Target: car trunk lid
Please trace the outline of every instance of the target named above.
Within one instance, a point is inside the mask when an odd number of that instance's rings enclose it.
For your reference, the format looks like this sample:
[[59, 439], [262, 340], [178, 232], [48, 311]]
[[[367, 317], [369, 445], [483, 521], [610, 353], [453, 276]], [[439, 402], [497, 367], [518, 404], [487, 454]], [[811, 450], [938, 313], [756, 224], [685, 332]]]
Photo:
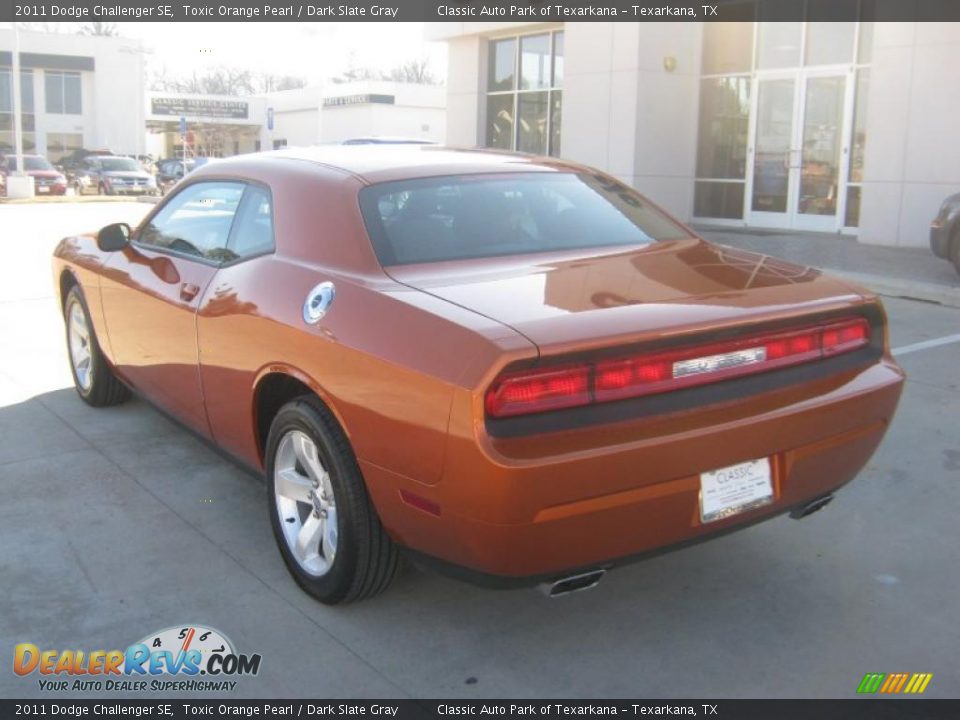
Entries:
[[641, 248], [618, 248], [536, 256], [519, 256], [389, 267], [388, 272], [395, 280], [510, 326], [535, 344], [543, 356], [650, 341], [720, 334], [729, 329], [772, 321], [783, 322], [856, 307], [864, 302], [863, 296], [841, 281], [826, 276], [814, 268], [799, 266], [764, 255], [711, 244], [696, 238], [660, 242]]

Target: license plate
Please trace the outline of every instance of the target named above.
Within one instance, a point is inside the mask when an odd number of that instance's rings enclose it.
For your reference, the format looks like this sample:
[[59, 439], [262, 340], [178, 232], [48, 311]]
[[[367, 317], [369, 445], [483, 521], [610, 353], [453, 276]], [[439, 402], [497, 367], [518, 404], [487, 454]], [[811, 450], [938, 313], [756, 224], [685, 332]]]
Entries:
[[45, 186], [38, 186], [36, 190], [40, 193], [48, 193], [49, 191], [49, 187]]
[[712, 522], [758, 507], [771, 503], [773, 499], [770, 462], [768, 458], [758, 459], [707, 472], [701, 474], [700, 511], [702, 523]]

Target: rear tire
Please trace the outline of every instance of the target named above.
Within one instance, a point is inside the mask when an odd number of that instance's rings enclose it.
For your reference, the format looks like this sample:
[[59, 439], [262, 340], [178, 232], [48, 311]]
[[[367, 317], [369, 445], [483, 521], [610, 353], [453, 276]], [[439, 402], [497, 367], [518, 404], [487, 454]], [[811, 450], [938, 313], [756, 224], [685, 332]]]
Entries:
[[287, 568], [299, 586], [321, 602], [329, 605], [352, 602], [371, 597], [385, 590], [397, 574], [400, 563], [398, 548], [388, 536], [369, 497], [361, 472], [348, 440], [332, 413], [315, 396], [305, 395], [281, 407], [271, 426], [266, 447], [266, 469], [269, 511], [274, 535]]
[[129, 399], [132, 393], [116, 376], [103, 355], [98, 343], [82, 292], [79, 286], [74, 285], [68, 292], [64, 306], [64, 313], [68, 354], [75, 387], [82, 400], [91, 406], [102, 407], [119, 404]]

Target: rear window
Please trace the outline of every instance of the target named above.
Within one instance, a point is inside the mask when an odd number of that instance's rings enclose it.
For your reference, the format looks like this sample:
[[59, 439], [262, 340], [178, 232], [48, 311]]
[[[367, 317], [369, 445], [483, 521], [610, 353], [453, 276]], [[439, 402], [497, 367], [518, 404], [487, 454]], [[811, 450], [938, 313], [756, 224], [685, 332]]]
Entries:
[[369, 186], [360, 192], [361, 211], [380, 263], [385, 266], [608, 246], [648, 244], [655, 241], [688, 237], [688, 233], [627, 186], [602, 176], [567, 173], [521, 173], [504, 175], [475, 175], [398, 181]]

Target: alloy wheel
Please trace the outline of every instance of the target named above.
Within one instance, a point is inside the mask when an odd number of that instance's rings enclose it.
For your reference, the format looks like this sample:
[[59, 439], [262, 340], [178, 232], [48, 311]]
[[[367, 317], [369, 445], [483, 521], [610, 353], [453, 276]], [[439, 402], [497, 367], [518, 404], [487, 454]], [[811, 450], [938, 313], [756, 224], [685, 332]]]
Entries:
[[69, 330], [68, 334], [70, 358], [78, 383], [83, 391], [89, 391], [92, 385], [92, 359], [91, 336], [84, 311], [79, 302], [73, 302], [70, 307], [68, 318]]
[[328, 573], [336, 558], [338, 535], [336, 500], [329, 474], [320, 459], [315, 441], [303, 431], [291, 430], [284, 435], [277, 447], [274, 465], [274, 491], [277, 510], [283, 535], [291, 554], [304, 572], [318, 578]]

